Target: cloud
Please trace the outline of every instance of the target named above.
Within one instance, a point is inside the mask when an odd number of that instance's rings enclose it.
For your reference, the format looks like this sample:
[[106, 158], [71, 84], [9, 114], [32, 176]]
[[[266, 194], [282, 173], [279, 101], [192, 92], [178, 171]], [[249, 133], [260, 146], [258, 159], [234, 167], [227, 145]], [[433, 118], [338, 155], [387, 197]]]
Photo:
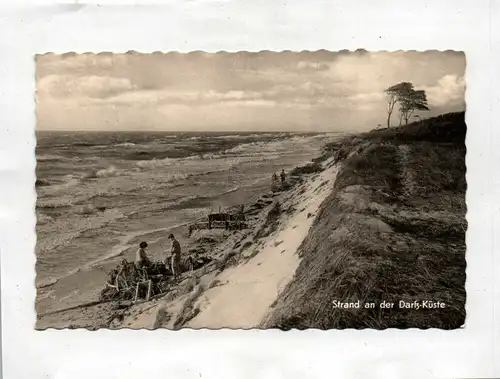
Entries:
[[369, 93], [359, 93], [354, 95], [348, 96], [348, 99], [354, 102], [360, 102], [364, 103], [379, 102], [386, 99], [383, 93], [384, 92], [373, 92]]
[[278, 104], [274, 101], [258, 99], [253, 99], [255, 100], [245, 100], [233, 101], [227, 104], [228, 105], [232, 107], [259, 107], [257, 108], [265, 107], [269, 108], [270, 107], [274, 107]]
[[130, 91], [134, 89], [134, 87], [129, 79], [125, 78], [119, 78], [99, 76], [86, 76], [76, 77], [69, 75], [53, 75], [43, 77], [37, 82], [37, 94], [39, 97], [66, 98], [84, 97], [95, 98], [103, 98], [115, 95], [119, 93]]
[[437, 85], [425, 87], [423, 88], [427, 94], [429, 106], [442, 107], [448, 105], [456, 105], [463, 104], [465, 100], [465, 80], [463, 76], [453, 75], [446, 75], [439, 79]]
[[126, 56], [122, 54], [113, 54], [109, 53], [91, 54], [90, 53], [82, 54], [70, 53], [59, 55], [49, 53], [49, 54], [40, 55], [36, 56], [36, 76], [40, 79], [49, 75], [64, 75], [69, 74], [73, 76], [85, 76], [90, 75], [128, 77], [120, 73], [121, 68], [126, 68], [128, 64]]
[[405, 56], [398, 56], [397, 53], [389, 53], [395, 55], [389, 55], [386, 53], [368, 54], [343, 56], [339, 59], [331, 64], [328, 70], [324, 74], [328, 79], [336, 83], [336, 85], [342, 89], [344, 93], [349, 94], [376, 92], [381, 92], [390, 85], [402, 81], [410, 81], [410, 77], [415, 73], [410, 69], [411, 64]]
[[224, 92], [211, 90], [205, 91], [177, 90], [173, 89], [156, 89], [154, 90], [138, 90], [121, 93], [117, 95], [101, 99], [95, 99], [91, 102], [95, 104], [114, 104], [118, 106], [142, 106], [145, 104], [153, 105], [172, 104], [182, 104], [194, 106], [217, 103], [239, 103], [243, 101], [254, 101], [262, 99], [262, 94], [254, 91], [228, 91]]
[[200, 94], [200, 98], [213, 101], [231, 101], [252, 100], [258, 100], [262, 98], [262, 94], [256, 91], [232, 90], [225, 92], [211, 90]]
[[301, 70], [324, 71], [329, 69], [329, 65], [323, 62], [305, 61], [301, 61], [297, 63], [297, 67], [300, 71]]
[[430, 106], [445, 111], [459, 107], [463, 98], [463, 79], [465, 60], [463, 54], [442, 52], [348, 53], [319, 52], [294, 52], [229, 53], [210, 54], [199, 52], [184, 54], [177, 53], [129, 54], [74, 54], [38, 56], [36, 61], [38, 126], [42, 128], [111, 128], [129, 129], [147, 125], [151, 128], [204, 128], [212, 122], [214, 128], [231, 129], [245, 128], [270, 129], [340, 127], [359, 128], [378, 123], [386, 117], [383, 90], [389, 86], [402, 81], [410, 81], [419, 89], [427, 90]]
[[168, 102], [169, 103], [194, 103], [200, 99], [200, 91], [184, 91], [160, 90], [152, 89], [150, 90], [139, 90], [126, 92], [102, 99], [95, 99], [94, 104], [114, 104], [118, 106], [137, 107], [141, 107], [145, 105], [156, 105]]
[[465, 68], [465, 57], [463, 53], [451, 52], [407, 52], [400, 51], [396, 52], [388, 52], [342, 55], [333, 62], [329, 63], [330, 69], [322, 73], [327, 79], [333, 82], [347, 94], [352, 93], [380, 92], [391, 85], [404, 81], [411, 82], [417, 87], [432, 86], [441, 78], [446, 75], [463, 75]]

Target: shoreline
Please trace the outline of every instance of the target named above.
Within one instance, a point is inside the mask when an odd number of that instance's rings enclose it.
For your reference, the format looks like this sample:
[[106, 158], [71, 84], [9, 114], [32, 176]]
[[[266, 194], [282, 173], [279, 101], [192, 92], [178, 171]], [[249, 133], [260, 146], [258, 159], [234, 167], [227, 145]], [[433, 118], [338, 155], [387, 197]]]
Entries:
[[[42, 306], [49, 303], [48, 298], [44, 298], [42, 292], [53, 292], [53, 296], [59, 300], [68, 300], [67, 296], [72, 294], [73, 299], [69, 301], [64, 308], [55, 309], [51, 309], [47, 311], [40, 312], [41, 317], [47, 313], [60, 312], [68, 308], [72, 308], [89, 302], [93, 302], [99, 291], [102, 289], [99, 283], [105, 283], [107, 272], [114, 268], [120, 260], [125, 259], [132, 262], [135, 258], [135, 252], [140, 241], [144, 240], [148, 240], [148, 256], [153, 260], [163, 260], [170, 244], [167, 240], [168, 234], [172, 233], [180, 237], [180, 242], [185, 242], [185, 236], [188, 225], [198, 218], [194, 218], [185, 222], [176, 224], [169, 227], [130, 233], [126, 240], [120, 244], [120, 252], [112, 253], [106, 256], [93, 261], [82, 267], [75, 269], [66, 275], [56, 278], [50, 278], [47, 283], [43, 283], [44, 279], [41, 280], [42, 285], [37, 285], [36, 289], [38, 293], [36, 304], [38, 316], [38, 309]], [[244, 192], [249, 190], [243, 187], [235, 191], [231, 191], [232, 196], [237, 195], [238, 191]], [[216, 199], [223, 196], [223, 193], [214, 198]], [[172, 211], [179, 211], [183, 208], [178, 209], [172, 209]], [[209, 212], [208, 208], [202, 212]], [[252, 201], [253, 195], [248, 201]], [[249, 192], [253, 192], [251, 188]], [[74, 293], [78, 289], [78, 293]]]
[[[323, 154], [304, 166], [297, 167], [288, 174], [289, 186], [282, 191], [262, 190], [253, 201], [245, 202], [249, 228], [237, 231], [211, 230], [196, 231], [189, 239], [179, 233], [184, 251], [205, 246], [210, 253], [211, 263], [182, 275], [182, 280], [167, 292], [149, 301], [104, 303], [91, 305], [41, 317], [36, 328], [138, 329], [223, 328], [243, 329], [256, 328], [298, 329], [393, 328], [426, 328], [455, 329], [463, 325], [465, 317], [465, 233], [467, 226], [465, 215], [465, 125], [463, 113], [445, 115], [397, 128], [378, 130], [347, 137], [324, 148]], [[409, 306], [401, 310], [376, 304], [416, 303], [425, 299], [447, 306], [431, 308], [425, 314]], [[358, 303], [358, 299], [369, 307], [335, 307], [330, 304]], [[163, 243], [161, 236], [156, 242]]]
[[[269, 187], [269, 178], [259, 178], [249, 185], [232, 187], [214, 195], [206, 196], [189, 196], [176, 201], [164, 207], [160, 206], [156, 211], [178, 213], [187, 210], [195, 210], [197, 214], [206, 213], [222, 204], [223, 208], [237, 205], [241, 202], [247, 202], [258, 196]], [[157, 238], [156, 233], [174, 230], [187, 225], [199, 218], [204, 216], [188, 214], [181, 215], [186, 221], [159, 228], [135, 231], [124, 233], [117, 238], [119, 242], [112, 247], [109, 253], [93, 259], [89, 262], [74, 268], [63, 274], [53, 276], [49, 275], [39, 279], [39, 274], [36, 275], [36, 288], [39, 289], [47, 288], [70, 276], [82, 271], [87, 271], [91, 269], [127, 254], [131, 248], [135, 248], [139, 241], [148, 238]], [[123, 220], [139, 212], [137, 211], [130, 214], [124, 215], [121, 219]], [[204, 175], [213, 174], [210, 172]], [[184, 185], [180, 184], [176, 187]], [[216, 202], [217, 206], [213, 205]]]
[[[104, 286], [107, 272], [116, 267], [117, 256], [103, 261], [99, 266], [89, 270], [82, 270], [59, 280], [55, 286], [77, 286], [83, 284], [83, 288], [94, 288], [94, 291], [85, 291], [86, 295], [70, 294], [72, 298], [64, 308], [54, 309], [37, 313], [36, 329], [41, 330], [53, 328], [81, 328], [96, 329], [104, 327], [115, 328], [127, 327], [127, 321], [117, 321], [112, 317], [116, 312], [116, 307], [123, 307], [127, 309], [137, 317], [131, 327], [148, 327], [147, 323], [148, 317], [143, 315], [146, 307], [151, 314], [152, 309], [165, 307], [165, 300], [155, 299], [148, 302], [125, 306], [119, 302], [100, 302], [95, 299]], [[292, 188], [284, 192], [272, 193], [269, 184], [250, 190], [254, 195], [247, 198], [245, 202], [252, 224], [249, 229], [227, 233], [223, 231], [214, 231], [222, 236], [217, 245], [211, 246], [213, 250], [210, 255], [214, 259], [214, 263], [201, 268], [200, 273], [196, 273], [192, 276], [183, 278], [179, 285], [179, 292], [187, 291], [183, 287], [193, 287], [192, 291], [199, 291], [200, 283], [208, 289], [219, 274], [224, 273], [225, 268], [219, 269], [216, 266], [231, 258], [227, 258], [235, 246], [241, 245], [238, 260], [252, 260], [249, 256], [254, 250], [255, 246], [248, 248], [248, 241], [243, 241], [250, 235], [257, 233], [271, 206], [276, 201], [283, 201], [283, 197], [289, 197], [294, 198], [297, 190], [296, 185], [304, 185], [302, 177], [288, 178], [296, 182]], [[178, 236], [185, 254], [191, 249], [201, 247], [195, 242], [210, 233], [203, 231], [194, 231], [192, 238], [186, 238], [187, 222], [174, 228], [162, 228], [155, 231], [150, 231], [146, 234], [164, 231], [162, 236], [151, 242], [147, 252], [152, 261], [160, 260], [162, 253], [162, 247], [167, 247], [166, 238], [169, 232]], [[133, 260], [135, 249], [131, 247], [118, 257], [122, 259]], [[174, 303], [182, 302], [186, 295], [170, 294], [174, 299]], [[229, 263], [227, 270], [239, 264], [234, 261]], [[59, 299], [60, 295], [55, 287], [54, 292], [55, 297]], [[53, 285], [44, 288], [49, 290]], [[135, 239], [143, 237], [136, 235]], [[169, 297], [168, 292], [164, 297]], [[163, 327], [161, 324], [155, 327]], [[249, 189], [239, 189], [244, 191]]]
[[[243, 150], [227, 156], [223, 155], [215, 160], [182, 159], [179, 166], [149, 166], [139, 173], [129, 167], [124, 172], [87, 181], [80, 186], [59, 189], [56, 193], [43, 186], [39, 187], [41, 192], [37, 198], [37, 241], [35, 251], [37, 259], [35, 286], [42, 290], [43, 298], [52, 289], [51, 285], [78, 271], [87, 270], [89, 265], [126, 253], [127, 245], [136, 243], [129, 239], [129, 232], [141, 234], [146, 230], [168, 227], [181, 221], [190, 222], [192, 214], [207, 209], [214, 203], [216, 207], [238, 196], [242, 189], [235, 188], [243, 185], [243, 192], [248, 188], [261, 186], [265, 178], [270, 179], [273, 170], [283, 167], [287, 169], [308, 161], [318, 154], [324, 141], [335, 137], [324, 136], [319, 138], [313, 134], [309, 136], [279, 139], [278, 145], [284, 144], [277, 153], [271, 151], [276, 142], [276, 138], [255, 136], [249, 141], [243, 140], [236, 144]], [[82, 162], [65, 167], [41, 165], [47, 178], [60, 174], [60, 170], [87, 171], [92, 163]], [[49, 207], [47, 213], [39, 208], [44, 201], [68, 203], [68, 206]], [[170, 184], [170, 174], [182, 177]], [[250, 144], [255, 139], [255, 152]], [[121, 161], [121, 157], [113, 155], [113, 159]], [[218, 147], [219, 140], [212, 142]], [[44, 175], [39, 180], [48, 180]], [[108, 196], [107, 188], [112, 189]], [[262, 150], [262, 156], [256, 153]], [[101, 163], [104, 168], [108, 163]], [[111, 166], [117, 163], [108, 162]]]

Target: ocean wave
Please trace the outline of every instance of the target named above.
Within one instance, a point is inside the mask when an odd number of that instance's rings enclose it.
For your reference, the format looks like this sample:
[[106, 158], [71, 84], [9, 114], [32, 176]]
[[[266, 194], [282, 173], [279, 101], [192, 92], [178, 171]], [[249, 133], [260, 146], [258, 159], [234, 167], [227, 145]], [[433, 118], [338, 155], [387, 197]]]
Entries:
[[[286, 133], [281, 134], [269, 134], [269, 136], [278, 136], [277, 140], [260, 141], [244, 142], [226, 150], [214, 152], [201, 153], [196, 153], [183, 157], [178, 157], [154, 158], [146, 160], [141, 160], [135, 163], [137, 166], [143, 168], [154, 168], [177, 165], [182, 162], [188, 161], [211, 160], [217, 160], [231, 158], [236, 156], [247, 157], [255, 157], [264, 155], [269, 156], [277, 155], [288, 150], [287, 141], [292, 141], [292, 143], [302, 143], [307, 142], [308, 137], [294, 137], [290, 136]], [[236, 135], [218, 136], [213, 138], [225, 139], [227, 138], [240, 139], [244, 137], [259, 136], [263, 134], [256, 134], [254, 135]], [[200, 139], [205, 137], [194, 136], [188, 139]], [[286, 135], [288, 138], [281, 138]]]
[[37, 223], [41, 225], [43, 225], [49, 223], [53, 221], [53, 219], [52, 217], [40, 212], [37, 212]]
[[136, 144], [131, 142], [123, 142], [125, 143], [120, 143], [113, 145], [116, 147], [132, 147], [136, 146]]
[[95, 170], [88, 172], [82, 176], [83, 178], [88, 179], [104, 178], [109, 177], [113, 177], [125, 175], [126, 171], [117, 169], [116, 166], [112, 165], [108, 167], [103, 169]]
[[63, 176], [63, 183], [57, 185], [70, 186], [71, 186], [79, 184], [81, 177], [81, 175], [70, 174]]
[[225, 157], [219, 153], [198, 153], [200, 154], [193, 155], [183, 158], [180, 159], [186, 161], [201, 160], [207, 160], [220, 159]]
[[247, 143], [243, 143], [224, 151], [217, 155], [222, 157], [233, 156], [247, 156], [249, 157], [265, 155], [276, 155], [288, 151], [290, 144], [307, 143], [308, 139], [307, 137], [294, 136], [290, 138], [270, 141], [256, 141]]
[[[185, 164], [189, 162], [196, 161], [212, 159], [221, 159], [225, 157], [219, 155], [210, 153], [211, 154], [205, 154], [193, 155], [185, 157], [179, 158], [170, 158], [158, 159], [144, 160], [136, 162], [136, 166], [142, 169], [152, 169], [165, 167], [178, 166], [184, 163]], [[185, 174], [177, 174], [182, 176]]]
[[141, 168], [155, 168], [159, 167], [170, 166], [175, 163], [179, 162], [179, 160], [174, 158], [167, 158], [161, 159], [153, 158], [155, 159], [147, 160], [143, 160], [136, 162], [136, 166], [137, 166]]
[[243, 137], [248, 138], [259, 138], [266, 137], [281, 138], [279, 139], [285, 138], [291, 136], [291, 133], [287, 132], [281, 132], [279, 133], [262, 133], [246, 135]]
[[290, 135], [290, 133], [284, 132], [277, 132], [273, 133], [254, 133], [250, 134], [246, 133], [238, 134], [234, 134], [222, 135], [213, 137], [211, 138], [218, 139], [226, 140], [229, 139], [239, 139], [260, 138], [267, 138], [271, 137], [276, 138], [282, 138], [286, 137]]
[[49, 277], [44, 279], [43, 279], [36, 283], [36, 288], [41, 289], [41, 288], [45, 288], [51, 286], [55, 284], [59, 281], [60, 278]]
[[198, 195], [194, 195], [179, 200], [172, 203], [171, 204], [168, 208], [196, 208], [205, 204], [209, 199], [208, 197]]
[[62, 180], [57, 181], [49, 179], [37, 179], [35, 185], [36, 187], [40, 189], [43, 187], [44, 193], [52, 193], [59, 190], [64, 190], [77, 185], [80, 183], [81, 176], [70, 174], [63, 177]]
[[[90, 270], [100, 265], [101, 263], [114, 258], [121, 256], [128, 250], [133, 246], [130, 245], [121, 245], [114, 248], [113, 248], [111, 252], [100, 257], [90, 262], [83, 267], [79, 268], [77, 272], [79, 271], [86, 270]], [[67, 275], [72, 275], [75, 273], [70, 273]]]
[[166, 174], [164, 178], [162, 178], [162, 182], [165, 183], [170, 183], [187, 179], [191, 177], [192, 175], [193, 174], [179, 173], [173, 173], [169, 174]]
[[227, 135], [223, 135], [211, 137], [214, 139], [224, 140], [231, 139], [235, 139], [242, 138], [243, 135], [237, 134], [231, 134]]
[[90, 142], [71, 142], [70, 145], [72, 146], [81, 147], [85, 147], [94, 146], [97, 144]]
[[89, 215], [97, 212], [98, 211], [94, 206], [90, 204], [85, 204], [87, 205], [81, 205], [74, 208], [73, 213], [83, 215]]
[[44, 208], [49, 209], [53, 209], [70, 207], [74, 205], [74, 201], [70, 199], [59, 198], [57, 199], [39, 200], [37, 203], [36, 207], [42, 209]]
[[54, 182], [48, 179], [38, 179], [35, 181], [35, 185], [36, 187], [49, 186]]
[[228, 190], [221, 193], [221, 195], [226, 195], [237, 191], [241, 189], [243, 187], [238, 185], [239, 186], [236, 186]]
[[109, 168], [99, 170], [95, 173], [96, 177], [100, 178], [101, 177], [106, 177], [117, 176], [119, 172], [116, 168], [116, 167], [112, 165], [108, 167]]
[[37, 301], [40, 301], [46, 299], [50, 299], [55, 300], [55, 295], [54, 297], [55, 291], [56, 290], [51, 290], [47, 291], [44, 291], [37, 294]]
[[40, 154], [42, 155], [37, 155], [37, 157], [36, 158], [38, 162], [42, 162], [59, 161], [65, 161], [70, 160], [70, 159], [64, 156], [57, 155], [53, 154]]
[[182, 197], [182, 198], [165, 202], [159, 203], [151, 211], [154, 213], [161, 213], [167, 210], [193, 209], [200, 208], [206, 208], [212, 197], [203, 196], [197, 195], [192, 195], [190, 196]]
[[232, 168], [230, 167], [226, 167], [222, 168], [214, 170], [209, 170], [205, 171], [195, 174], [192, 175], [194, 176], [204, 176], [212, 174], [224, 172], [225, 172]]

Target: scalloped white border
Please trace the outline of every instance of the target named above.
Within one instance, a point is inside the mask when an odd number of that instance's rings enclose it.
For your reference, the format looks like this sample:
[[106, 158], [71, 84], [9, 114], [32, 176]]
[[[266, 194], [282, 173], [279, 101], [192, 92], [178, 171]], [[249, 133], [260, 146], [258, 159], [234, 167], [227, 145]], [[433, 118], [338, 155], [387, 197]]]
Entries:
[[[500, 141], [499, 110], [500, 3], [491, 1], [405, 2], [383, 1], [288, 1], [284, 2], [232, 0], [164, 1], [162, 6], [105, 6], [55, 5], [40, 7], [32, 0], [0, 7], [0, 225], [3, 362], [4, 378], [142, 378], [147, 376], [177, 378], [235, 378], [406, 377], [491, 377], [500, 375], [500, 318], [494, 311], [500, 309], [499, 277], [492, 274], [499, 271], [499, 260], [493, 253], [497, 243], [499, 209], [498, 202], [500, 151], [494, 141]], [[34, 246], [35, 242], [34, 189], [34, 54], [47, 52], [156, 51], [231, 51], [348, 49], [356, 50], [445, 49], [465, 50], [467, 58], [467, 196], [469, 229], [467, 235], [467, 316], [465, 328], [454, 331], [427, 330], [345, 331], [189, 331], [99, 331], [71, 330], [38, 332], [34, 330]], [[117, 2], [99, 1], [103, 5]]]

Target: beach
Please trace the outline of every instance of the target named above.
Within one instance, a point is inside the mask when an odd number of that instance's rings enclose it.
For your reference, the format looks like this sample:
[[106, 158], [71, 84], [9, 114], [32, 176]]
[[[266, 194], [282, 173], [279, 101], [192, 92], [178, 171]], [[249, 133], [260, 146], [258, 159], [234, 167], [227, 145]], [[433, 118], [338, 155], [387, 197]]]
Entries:
[[[464, 54], [459, 52], [370, 52], [360, 49], [353, 52], [304, 51], [219, 53], [91, 54], [44, 54], [37, 58], [36, 195], [36, 328], [240, 328], [319, 329], [412, 327], [453, 329], [462, 326], [465, 315], [466, 148]], [[412, 305], [425, 301], [450, 305], [424, 313], [378, 307], [401, 302]], [[169, 261], [176, 238], [182, 248], [177, 269]], [[332, 308], [332, 304], [357, 304], [358, 308]], [[145, 268], [135, 258], [144, 255]]]
[[[98, 215], [98, 227], [81, 233], [75, 241], [58, 250], [61, 254], [80, 243], [90, 262], [47, 284], [39, 277], [36, 328], [136, 329], [277, 328], [282, 330], [316, 328], [374, 327], [378, 329], [411, 325], [449, 329], [461, 327], [465, 316], [465, 215], [464, 144], [465, 126], [463, 113], [452, 113], [424, 122], [352, 135], [287, 136], [280, 141], [250, 142], [254, 154], [243, 153], [245, 143], [231, 149], [240, 155], [220, 158], [219, 167], [231, 164], [229, 171], [239, 182], [222, 185], [226, 171], [207, 172], [175, 181], [166, 192], [178, 200], [167, 206], [144, 193], [147, 200], [130, 215], [102, 224]], [[153, 261], [165, 261], [170, 243], [167, 237], [172, 232], [182, 245], [184, 259], [206, 257], [200, 266], [182, 269], [179, 282], [163, 273], [164, 285], [151, 296], [138, 296], [135, 283], [107, 298], [103, 295], [108, 274], [124, 258], [132, 262], [139, 242], [148, 241], [148, 254]], [[229, 223], [215, 227], [189, 228], [219, 213], [234, 216], [243, 204], [245, 221], [243, 227], [229, 228]], [[419, 312], [410, 304], [441, 304]], [[284, 181], [270, 179], [281, 168], [286, 172]], [[118, 196], [114, 204], [132, 206]], [[203, 186], [195, 198], [193, 186]], [[137, 296], [124, 296], [131, 288]], [[269, 143], [282, 148], [270, 151]], [[399, 304], [386, 309], [385, 304]], [[58, 257], [64, 262], [65, 254]]]
[[[148, 253], [153, 260], [164, 260], [170, 243], [166, 238], [172, 231], [183, 245], [188, 244], [187, 225], [212, 211], [225, 207], [251, 203], [269, 191], [272, 174], [282, 169], [289, 170], [316, 157], [325, 143], [339, 137], [339, 133], [323, 134], [262, 133], [233, 134], [115, 133], [43, 133], [38, 136], [37, 156], [38, 160], [37, 173], [37, 291], [36, 309], [38, 316], [96, 301], [105, 281], [107, 272], [123, 259], [133, 260], [136, 249], [141, 241], [148, 241]], [[60, 327], [56, 317], [44, 318], [43, 327]]]

